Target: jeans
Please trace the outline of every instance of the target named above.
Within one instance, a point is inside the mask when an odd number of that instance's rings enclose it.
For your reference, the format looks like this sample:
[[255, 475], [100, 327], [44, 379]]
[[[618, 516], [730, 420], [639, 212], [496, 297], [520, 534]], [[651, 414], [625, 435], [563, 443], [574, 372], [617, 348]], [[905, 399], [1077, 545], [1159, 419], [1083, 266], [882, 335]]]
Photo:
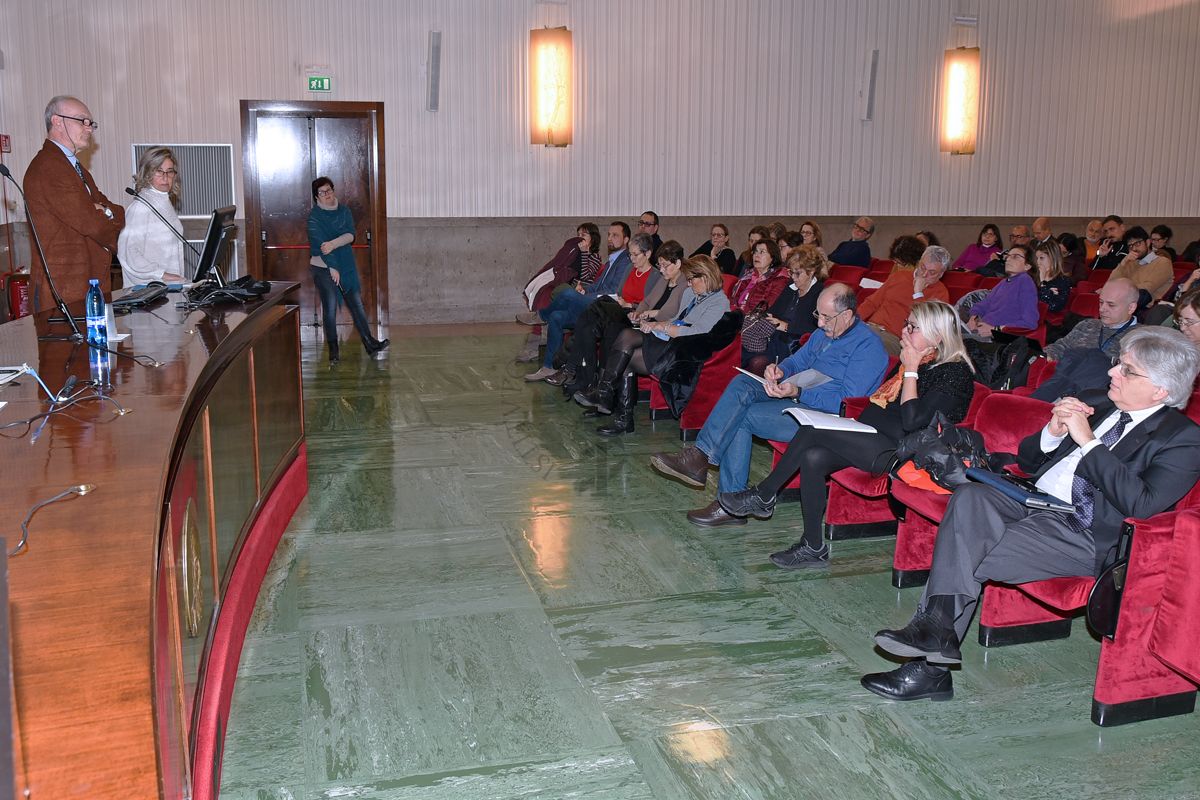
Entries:
[[746, 488], [749, 472], [753, 435], [767, 440], [788, 441], [796, 434], [798, 423], [782, 411], [795, 405], [790, 399], [769, 398], [763, 386], [752, 378], [739, 374], [728, 386], [707, 419], [696, 441], [696, 446], [709, 457], [709, 462], [720, 466], [718, 490], [722, 492], [736, 492]]
[[372, 335], [359, 290], [347, 291], [343, 290], [333, 282], [329, 270], [317, 267], [311, 267], [311, 273], [321, 301], [324, 330], [331, 357], [339, 354], [339, 343], [336, 323], [339, 292], [344, 300], [349, 311], [355, 327], [366, 349], [371, 352], [378, 341]]
[[573, 328], [575, 321], [594, 300], [573, 290], [562, 292], [555, 296], [550, 305], [538, 312], [542, 319], [548, 324], [546, 351], [542, 367], [552, 368], [554, 356], [561, 347], [563, 342], [565, 329]]

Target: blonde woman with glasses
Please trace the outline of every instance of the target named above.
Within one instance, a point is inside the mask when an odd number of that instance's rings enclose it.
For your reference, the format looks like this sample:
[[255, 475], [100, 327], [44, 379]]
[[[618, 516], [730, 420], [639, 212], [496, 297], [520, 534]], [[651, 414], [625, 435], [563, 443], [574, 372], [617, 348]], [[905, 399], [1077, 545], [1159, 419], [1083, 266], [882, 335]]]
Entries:
[[938, 300], [913, 304], [901, 334], [900, 370], [874, 392], [859, 420], [876, 428], [876, 433], [825, 430], [801, 425], [772, 472], [759, 484], [739, 492], [719, 493], [717, 499], [723, 510], [734, 516], [767, 519], [772, 515], [778, 494], [798, 470], [801, 475], [801, 506], [804, 524], [802, 540], [786, 550], [770, 555], [772, 562], [786, 570], [828, 565], [829, 549], [823, 542], [823, 521], [827, 498], [826, 480], [833, 472], [852, 466], [877, 475], [889, 471], [899, 439], [928, 425], [939, 410], [954, 424], [964, 420], [974, 391], [974, 368], [966, 352], [954, 308]]
[[180, 183], [178, 177], [178, 161], [172, 150], [166, 147], [155, 147], [148, 150], [139, 158], [135, 180], [136, 198], [126, 210], [125, 226], [118, 237], [118, 257], [121, 264], [124, 286], [143, 285], [153, 281], [168, 283], [182, 283], [185, 270], [182, 236], [183, 230], [176, 208], [180, 197]]

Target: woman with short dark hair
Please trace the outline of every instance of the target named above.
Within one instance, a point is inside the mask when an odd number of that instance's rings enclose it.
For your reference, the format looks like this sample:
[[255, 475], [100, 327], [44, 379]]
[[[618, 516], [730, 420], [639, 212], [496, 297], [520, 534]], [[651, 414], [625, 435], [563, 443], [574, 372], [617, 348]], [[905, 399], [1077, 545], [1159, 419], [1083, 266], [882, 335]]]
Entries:
[[308, 218], [307, 231], [310, 247], [310, 270], [321, 300], [324, 330], [328, 348], [330, 366], [339, 363], [340, 353], [336, 322], [338, 304], [344, 301], [350, 313], [355, 327], [369, 356], [373, 356], [390, 346], [390, 339], [378, 340], [372, 335], [361, 297], [360, 281], [351, 245], [355, 237], [355, 224], [349, 209], [338, 202], [332, 180], [322, 175], [311, 183], [314, 204]]

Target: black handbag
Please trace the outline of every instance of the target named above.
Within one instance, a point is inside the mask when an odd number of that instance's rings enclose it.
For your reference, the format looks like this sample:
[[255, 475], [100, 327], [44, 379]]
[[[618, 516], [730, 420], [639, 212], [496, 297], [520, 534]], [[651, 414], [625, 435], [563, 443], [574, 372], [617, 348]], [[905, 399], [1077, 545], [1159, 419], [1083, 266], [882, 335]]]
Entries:
[[895, 457], [895, 465], [901, 465], [910, 459], [916, 468], [926, 471], [935, 484], [951, 490], [970, 482], [965, 473], [966, 467], [994, 468], [995, 457], [989, 456], [980, 433], [969, 428], [962, 428], [950, 423], [943, 412], [937, 410], [927, 428], [908, 434], [898, 444]]
[[1117, 543], [1109, 554], [1108, 564], [1103, 570], [1090, 590], [1085, 611], [1085, 616], [1088, 627], [1099, 636], [1113, 639], [1115, 635], [1128, 565], [1128, 556], [1131, 546], [1133, 525], [1125, 523]]

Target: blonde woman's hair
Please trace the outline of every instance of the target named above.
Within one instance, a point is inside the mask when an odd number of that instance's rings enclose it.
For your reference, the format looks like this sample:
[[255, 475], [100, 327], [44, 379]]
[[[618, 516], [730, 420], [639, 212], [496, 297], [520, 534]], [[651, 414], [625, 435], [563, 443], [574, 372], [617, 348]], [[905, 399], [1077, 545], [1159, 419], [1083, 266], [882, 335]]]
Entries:
[[[172, 161], [175, 169], [178, 173], [180, 164], [178, 159], [169, 147], [152, 147], [143, 153], [138, 162], [135, 178], [135, 189], [139, 191], [151, 185], [154, 174], [161, 166], [164, 161], [168, 159]], [[170, 190], [169, 197], [173, 205], [178, 206], [181, 192], [181, 180], [177, 174]]]
[[963, 361], [974, 372], [975, 368], [967, 353], [959, 328], [958, 317], [953, 307], [941, 301], [932, 300], [915, 303], [910, 310], [909, 317], [928, 339], [938, 339], [936, 364], [941, 364], [956, 361]]
[[724, 290], [724, 282], [719, 266], [711, 257], [703, 255], [696, 255], [688, 259], [683, 266], [684, 273], [688, 278], [697, 277], [704, 277], [707, 292], [711, 293]]

